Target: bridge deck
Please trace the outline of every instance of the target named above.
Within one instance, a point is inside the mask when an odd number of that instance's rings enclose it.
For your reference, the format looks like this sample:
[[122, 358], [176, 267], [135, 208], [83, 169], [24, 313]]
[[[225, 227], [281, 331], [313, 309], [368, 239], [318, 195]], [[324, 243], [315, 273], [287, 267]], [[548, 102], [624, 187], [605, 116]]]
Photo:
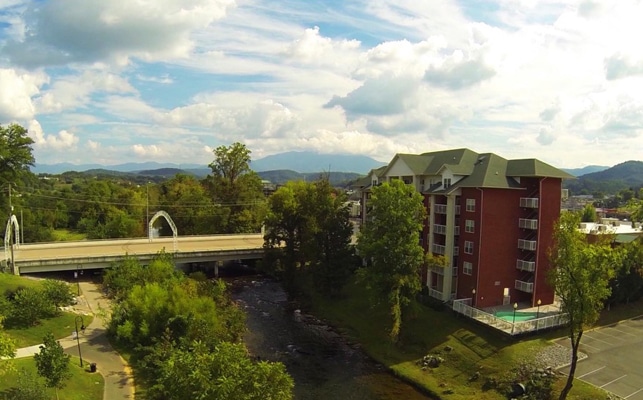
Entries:
[[[185, 262], [207, 261], [217, 259], [226, 259], [243, 258], [248, 255], [255, 259], [263, 250], [263, 236], [259, 234], [248, 235], [190, 236], [174, 238], [157, 238], [150, 241], [146, 238], [89, 241], [24, 244], [13, 248], [14, 259], [17, 267], [25, 272], [38, 272], [46, 270], [58, 270], [76, 268], [76, 264], [83, 264], [85, 268], [103, 268], [110, 263], [127, 255], [149, 259], [163, 250], [174, 255], [176, 259]], [[11, 254], [4, 251], [0, 253], [0, 260], [6, 261], [6, 254]]]

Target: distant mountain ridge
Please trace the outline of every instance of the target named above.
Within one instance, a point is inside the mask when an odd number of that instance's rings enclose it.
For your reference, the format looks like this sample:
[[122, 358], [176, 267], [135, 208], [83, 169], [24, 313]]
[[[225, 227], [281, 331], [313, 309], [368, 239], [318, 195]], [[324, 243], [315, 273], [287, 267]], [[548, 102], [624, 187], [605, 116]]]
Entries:
[[596, 172], [599, 172], [611, 168], [608, 166], [589, 165], [581, 168], [565, 169], [563, 168], [562, 170], [568, 173], [577, 177], [580, 176]]
[[[366, 156], [356, 155], [344, 155], [322, 154], [311, 152], [286, 152], [251, 161], [250, 167], [256, 172], [280, 170], [289, 170], [301, 173], [338, 172], [348, 172], [366, 175], [372, 169], [386, 164]], [[181, 164], [150, 162], [126, 163], [114, 165], [88, 164], [81, 164], [77, 165], [68, 163], [52, 164], [37, 164], [32, 168], [32, 172], [37, 173], [59, 174], [71, 171], [82, 172], [90, 170], [107, 170], [121, 172], [132, 172], [149, 171], [163, 169], [178, 169], [200, 175], [205, 171], [210, 171], [207, 165], [193, 164]]]
[[601, 171], [590, 173], [580, 176], [575, 180], [565, 181], [564, 186], [569, 189], [574, 194], [585, 192], [589, 193], [600, 192], [608, 194], [614, 194], [622, 190], [631, 188], [635, 189], [643, 187], [643, 161], [636, 161], [632, 160], [621, 163], [607, 169]]

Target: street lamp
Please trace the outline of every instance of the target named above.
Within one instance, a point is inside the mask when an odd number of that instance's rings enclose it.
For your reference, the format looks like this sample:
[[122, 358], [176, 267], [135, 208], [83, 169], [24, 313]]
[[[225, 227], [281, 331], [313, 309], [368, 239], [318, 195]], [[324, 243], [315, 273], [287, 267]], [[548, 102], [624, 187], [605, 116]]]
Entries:
[[539, 320], [539, 309], [541, 304], [541, 300], [539, 298], [537, 301], [537, 310], [536, 327], [536, 331], [538, 331], [538, 327], [539, 323], [538, 318]]
[[80, 361], [80, 366], [83, 367], [83, 362], [80, 345], [79, 338], [78, 326], [78, 322], [80, 319], [81, 325], [81, 331], [85, 330], [84, 322], [82, 316], [78, 315], [75, 319], [75, 329], [78, 349]]
[[147, 182], [146, 185], [146, 230], [149, 238], [150, 233], [149, 226], [149, 182]]
[[77, 285], [77, 295], [80, 296], [79, 274], [80, 275], [84, 274], [83, 273], [82, 265], [78, 264], [80, 265], [77, 265], [77, 269], [74, 273], [74, 278], [76, 279]]
[[515, 325], [515, 321], [516, 311], [518, 307], [518, 304], [516, 303], [514, 303], [513, 308], [513, 313], [512, 330], [512, 334], [513, 336]]
[[476, 294], [476, 290], [474, 287], [472, 290], [472, 306], [475, 307]]

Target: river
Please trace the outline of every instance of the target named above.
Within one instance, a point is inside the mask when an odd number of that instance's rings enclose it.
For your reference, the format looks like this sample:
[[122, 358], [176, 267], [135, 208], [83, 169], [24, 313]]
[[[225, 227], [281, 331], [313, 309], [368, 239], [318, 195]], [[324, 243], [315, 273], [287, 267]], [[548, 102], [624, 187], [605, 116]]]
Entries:
[[291, 310], [285, 293], [278, 282], [262, 277], [253, 276], [241, 278], [226, 278], [232, 289], [232, 296], [247, 313], [247, 325], [248, 331], [245, 337], [246, 345], [253, 356], [266, 360], [283, 362], [295, 382], [295, 400], [326, 400], [330, 399], [353, 400], [425, 400], [430, 398], [387, 372], [384, 368], [367, 357], [358, 346], [346, 342], [346, 340], [313, 316]]

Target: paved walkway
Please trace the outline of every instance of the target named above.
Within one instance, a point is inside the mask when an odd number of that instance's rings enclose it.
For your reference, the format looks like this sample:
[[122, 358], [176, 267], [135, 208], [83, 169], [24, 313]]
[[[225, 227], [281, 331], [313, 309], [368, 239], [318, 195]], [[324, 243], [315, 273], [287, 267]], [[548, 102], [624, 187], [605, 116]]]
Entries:
[[[92, 363], [96, 363], [97, 370], [105, 379], [104, 400], [121, 399], [134, 399], [134, 381], [129, 366], [111, 346], [105, 334], [106, 330], [101, 316], [109, 313], [109, 302], [102, 294], [98, 285], [90, 282], [79, 282], [83, 295], [79, 299], [79, 303], [74, 307], [77, 312], [88, 314], [94, 314], [94, 318], [91, 324], [85, 328], [85, 332], [79, 334], [80, 347], [83, 363], [86, 368]], [[70, 336], [59, 340], [66, 353], [78, 356], [77, 339], [71, 334]], [[29, 357], [39, 352], [39, 345], [17, 349], [16, 358]]]

